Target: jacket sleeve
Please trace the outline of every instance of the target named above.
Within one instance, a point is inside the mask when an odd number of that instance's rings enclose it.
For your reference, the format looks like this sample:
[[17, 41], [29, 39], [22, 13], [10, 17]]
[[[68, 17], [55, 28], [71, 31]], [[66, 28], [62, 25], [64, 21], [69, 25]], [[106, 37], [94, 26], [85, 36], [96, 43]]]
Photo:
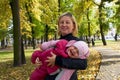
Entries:
[[41, 48], [42, 50], [46, 50], [50, 48], [54, 47], [59, 40], [53, 40], [46, 42], [42, 43]]
[[64, 58], [60, 56], [56, 56], [55, 64], [61, 67], [63, 67], [69, 69], [78, 69], [83, 70], [87, 68], [87, 59], [71, 58]]
[[31, 61], [34, 65], [35, 63], [36, 58], [41, 54], [39, 53], [43, 53], [39, 50], [35, 50], [37, 51], [34, 51], [31, 57]]

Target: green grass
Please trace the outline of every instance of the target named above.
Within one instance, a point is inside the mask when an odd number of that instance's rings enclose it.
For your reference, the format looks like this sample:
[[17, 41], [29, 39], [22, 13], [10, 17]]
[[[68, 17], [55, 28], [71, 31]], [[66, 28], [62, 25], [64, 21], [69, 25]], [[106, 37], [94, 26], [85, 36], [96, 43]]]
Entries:
[[[107, 46], [106, 44], [107, 48], [109, 45], [114, 45], [112, 46], [120, 44], [120, 40], [117, 41], [113, 40], [106, 40]], [[95, 46], [103, 46], [102, 40], [95, 40]], [[91, 44], [90, 44], [91, 46], [93, 45]]]
[[7, 52], [9, 51], [4, 52], [3, 50], [1, 53], [0, 51], [0, 62], [11, 60], [13, 59], [13, 52], [11, 51]]
[[[6, 51], [2, 50], [4, 51], [0, 51], [0, 62], [5, 61], [12, 60], [13, 59], [13, 55], [14, 55], [12, 50], [7, 50], [9, 51], [4, 50]], [[26, 50], [25, 51], [25, 55], [26, 57], [30, 57], [33, 51], [32, 49], [28, 49]]]
[[120, 40], [116, 41], [112, 40], [108, 40], [106, 41], [107, 45], [105, 46], [103, 46], [103, 44], [101, 40], [97, 40], [96, 42], [95, 40], [95, 46], [100, 46], [112, 48], [116, 50], [120, 50]]

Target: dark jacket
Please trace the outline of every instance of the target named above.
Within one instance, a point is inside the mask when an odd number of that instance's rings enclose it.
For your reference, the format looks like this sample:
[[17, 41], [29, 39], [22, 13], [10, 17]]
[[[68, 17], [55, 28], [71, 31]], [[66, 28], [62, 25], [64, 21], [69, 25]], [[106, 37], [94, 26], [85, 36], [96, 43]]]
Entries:
[[[85, 59], [75, 59], [69, 58], [65, 58], [58, 56], [56, 58], [55, 64], [61, 67], [63, 67], [69, 69], [74, 69], [79, 70], [77, 69], [82, 70], [86, 69], [87, 65], [87, 60]], [[72, 40], [78, 40], [76, 41], [81, 40], [76, 37], [72, 36], [72, 34], [69, 34], [65, 36], [61, 36], [60, 39], [65, 39], [69, 41]], [[51, 75], [53, 76], [48, 75], [45, 80], [55, 80], [55, 77], [58, 75]], [[77, 80], [77, 71], [75, 71], [71, 77], [70, 80]]]

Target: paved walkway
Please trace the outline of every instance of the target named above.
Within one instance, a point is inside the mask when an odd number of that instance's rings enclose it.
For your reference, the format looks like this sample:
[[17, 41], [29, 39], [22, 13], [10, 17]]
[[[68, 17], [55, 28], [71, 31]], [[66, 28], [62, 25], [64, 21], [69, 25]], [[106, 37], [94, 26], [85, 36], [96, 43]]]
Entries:
[[[100, 47], [95, 47], [93, 48], [97, 50], [101, 53], [102, 57], [102, 61], [99, 72], [97, 75], [96, 80], [116, 80], [120, 80], [120, 50], [114, 50], [110, 48]], [[118, 78], [119, 76], [119, 79]]]

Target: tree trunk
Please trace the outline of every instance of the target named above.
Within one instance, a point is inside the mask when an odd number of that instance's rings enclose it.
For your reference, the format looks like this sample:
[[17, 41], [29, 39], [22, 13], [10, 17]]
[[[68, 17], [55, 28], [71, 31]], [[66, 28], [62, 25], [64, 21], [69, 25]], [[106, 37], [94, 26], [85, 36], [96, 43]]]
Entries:
[[46, 23], [45, 30], [45, 41], [48, 41], [48, 32], [49, 28], [47, 24]]
[[24, 40], [24, 46], [26, 50], [28, 45], [27, 42], [26, 34]]
[[11, 0], [10, 4], [12, 12], [13, 20], [13, 31], [14, 45], [14, 64], [12, 65], [16, 66], [20, 66], [21, 64], [21, 39], [20, 26], [20, 20], [19, 7], [19, 0]]
[[90, 36], [91, 38], [90, 29], [90, 25], [89, 12], [89, 7], [87, 10], [87, 14], [88, 26], [88, 46], [90, 47], [91, 40]]
[[116, 33], [114, 38], [115, 40], [116, 42], [117, 40], [117, 33]]
[[32, 44], [31, 38], [28, 38], [28, 43], [26, 44], [30, 47]]
[[26, 64], [25, 54], [24, 49], [23, 38], [21, 36], [21, 53], [22, 51], [21, 56], [21, 60], [22, 64]]
[[58, 15], [60, 15], [61, 8], [60, 4], [61, 2], [60, 1], [62, 0], [58, 0]]
[[[32, 28], [32, 46], [34, 50], [36, 45], [35, 43], [35, 40], [33, 27]], [[32, 19], [31, 22], [32, 24]]]
[[1, 48], [4, 49], [5, 49], [5, 41], [4, 37], [1, 41]]
[[101, 1], [101, 4], [99, 6], [99, 18], [100, 30], [102, 40], [103, 44], [103, 45], [107, 45], [104, 35], [103, 28], [103, 27], [102, 23], [103, 25], [102, 20], [102, 11], [103, 1]]
[[44, 37], [42, 35], [41, 37], [41, 43], [45, 42], [44, 41]]
[[[35, 43], [34, 30], [32, 25], [31, 28], [32, 32], [31, 30], [32, 34], [32, 46], [34, 50], [36, 45]], [[29, 12], [27, 4], [25, 4], [26, 10], [29, 17], [30, 24], [31, 23], [33, 23], [32, 18], [30, 14], [30, 10]]]

